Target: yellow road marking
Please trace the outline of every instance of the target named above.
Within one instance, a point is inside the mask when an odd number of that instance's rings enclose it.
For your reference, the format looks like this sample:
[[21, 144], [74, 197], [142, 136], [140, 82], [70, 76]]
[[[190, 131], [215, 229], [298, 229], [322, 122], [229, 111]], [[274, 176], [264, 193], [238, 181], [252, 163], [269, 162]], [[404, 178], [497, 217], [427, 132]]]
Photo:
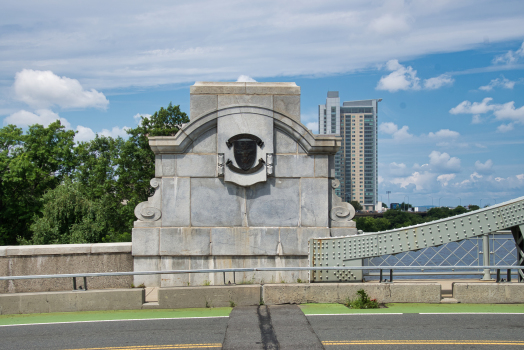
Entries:
[[509, 345], [524, 346], [524, 341], [508, 341], [486, 340], [354, 340], [350, 341], [323, 341], [322, 344], [326, 346], [355, 345]]
[[222, 347], [222, 343], [209, 343], [205, 344], [183, 344], [161, 345], [154, 345], [132, 346], [110, 347], [87, 348], [75, 349], [73, 350], [153, 350], [176, 349], [193, 349], [214, 348], [218, 348]]

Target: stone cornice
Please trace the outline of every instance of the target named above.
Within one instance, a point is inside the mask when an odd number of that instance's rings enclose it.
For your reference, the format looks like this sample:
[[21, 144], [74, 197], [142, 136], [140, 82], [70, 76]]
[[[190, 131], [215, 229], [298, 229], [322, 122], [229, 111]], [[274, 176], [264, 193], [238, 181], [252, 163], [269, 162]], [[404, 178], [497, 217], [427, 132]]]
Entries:
[[218, 118], [226, 115], [238, 113], [247, 114], [262, 114], [274, 118], [274, 126], [287, 134], [294, 140], [309, 154], [334, 154], [341, 148], [341, 137], [333, 135], [315, 135], [302, 124], [297, 122], [289, 116], [265, 108], [254, 106], [237, 106], [213, 111], [190, 122], [184, 125], [175, 136], [157, 136], [149, 138], [149, 143], [151, 148], [155, 154], [171, 154], [184, 153], [197, 138], [210, 129], [216, 127]]

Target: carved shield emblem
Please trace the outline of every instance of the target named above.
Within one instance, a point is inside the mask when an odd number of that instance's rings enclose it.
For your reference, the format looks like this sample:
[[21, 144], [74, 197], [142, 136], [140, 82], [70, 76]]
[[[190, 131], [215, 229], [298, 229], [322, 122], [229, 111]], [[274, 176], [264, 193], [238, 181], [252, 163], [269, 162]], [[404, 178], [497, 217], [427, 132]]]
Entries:
[[234, 155], [236, 162], [241, 169], [245, 171], [249, 170], [255, 164], [257, 152], [257, 145], [256, 141], [247, 139], [242, 139], [233, 142]]

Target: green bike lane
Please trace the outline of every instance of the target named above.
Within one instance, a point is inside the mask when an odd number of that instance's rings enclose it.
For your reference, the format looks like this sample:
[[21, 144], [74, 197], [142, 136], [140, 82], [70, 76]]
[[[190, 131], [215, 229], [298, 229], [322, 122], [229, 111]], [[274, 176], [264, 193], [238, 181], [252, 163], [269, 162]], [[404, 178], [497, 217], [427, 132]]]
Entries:
[[[68, 312], [60, 313], [28, 314], [16, 315], [0, 315], [0, 326], [31, 324], [80, 322], [132, 320], [161, 319], [196, 318], [229, 317], [232, 307], [223, 307], [219, 308], [168, 309], [127, 310], [111, 311]], [[306, 316], [311, 315], [365, 314], [423, 314], [470, 313], [499, 313], [524, 314], [524, 304], [431, 304], [409, 303], [390, 303], [385, 308], [373, 309], [350, 309], [341, 304], [304, 304], [299, 306]]]

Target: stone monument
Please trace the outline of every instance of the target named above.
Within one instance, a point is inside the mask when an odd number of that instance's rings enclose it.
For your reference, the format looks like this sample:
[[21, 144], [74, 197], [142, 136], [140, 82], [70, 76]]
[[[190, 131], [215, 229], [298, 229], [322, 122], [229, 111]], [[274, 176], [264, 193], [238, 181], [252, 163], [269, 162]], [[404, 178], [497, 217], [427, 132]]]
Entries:
[[[132, 249], [135, 271], [260, 267], [308, 266], [308, 239], [356, 234], [353, 207], [336, 196], [334, 189], [340, 184], [334, 177], [334, 154], [340, 149], [341, 138], [333, 135], [314, 135], [300, 121], [300, 88], [294, 83], [231, 83], [197, 82], [190, 89], [190, 123], [183, 125], [175, 136], [150, 137], [149, 143], [156, 156], [155, 176], [150, 183], [156, 190], [153, 196], [135, 208], [136, 218], [132, 235]], [[223, 274], [191, 274], [134, 276], [135, 285], [144, 284], [149, 287], [162, 287], [186, 285], [223, 284]], [[307, 272], [286, 271], [282, 272], [267, 272], [227, 274], [226, 279], [232, 282], [293, 282], [298, 279], [307, 280]]]

